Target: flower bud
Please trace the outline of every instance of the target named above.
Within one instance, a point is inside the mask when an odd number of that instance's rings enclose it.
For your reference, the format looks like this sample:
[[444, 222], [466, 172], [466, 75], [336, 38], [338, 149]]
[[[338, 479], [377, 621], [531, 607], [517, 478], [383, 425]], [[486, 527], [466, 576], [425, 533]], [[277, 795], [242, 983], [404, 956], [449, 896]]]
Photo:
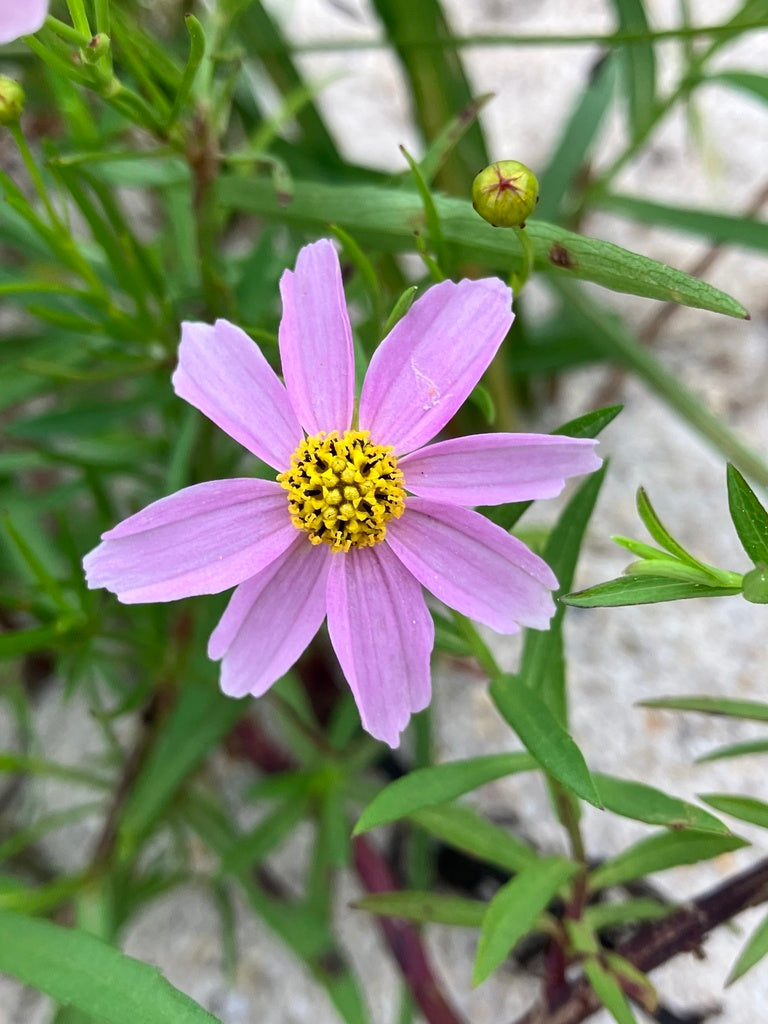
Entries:
[[109, 52], [111, 42], [109, 36], [104, 33], [99, 33], [94, 35], [86, 47], [81, 49], [81, 56], [84, 63], [92, 65], [96, 64], [102, 57]]
[[18, 121], [23, 111], [25, 100], [24, 91], [19, 82], [0, 74], [0, 124], [5, 125], [13, 124]]
[[533, 172], [525, 165], [517, 161], [505, 160], [496, 162], [487, 167], [475, 177], [472, 187], [473, 206], [477, 213], [494, 226], [511, 227], [524, 227], [526, 219], [532, 212], [538, 200], [538, 182]]
[[768, 604], [768, 568], [761, 564], [756, 567], [744, 575], [742, 584], [743, 590], [743, 597], [751, 603], [762, 604]]

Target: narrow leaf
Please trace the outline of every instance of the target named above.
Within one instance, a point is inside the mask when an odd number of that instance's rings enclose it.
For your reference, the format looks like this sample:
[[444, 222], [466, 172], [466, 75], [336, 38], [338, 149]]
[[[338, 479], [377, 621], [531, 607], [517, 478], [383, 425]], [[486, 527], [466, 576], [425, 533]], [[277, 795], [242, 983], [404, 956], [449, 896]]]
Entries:
[[393, 782], [380, 792], [363, 811], [353, 831], [355, 835], [406, 816], [424, 808], [446, 803], [491, 781], [512, 774], [532, 770], [538, 767], [536, 762], [527, 752], [490, 755], [418, 769]]
[[519, 679], [510, 675], [504, 675], [493, 681], [490, 687], [490, 695], [500, 713], [512, 727], [529, 751], [545, 770], [576, 795], [598, 807], [602, 805], [583, 756], [573, 739], [533, 689], [523, 685]]
[[728, 814], [739, 819], [768, 829], [768, 803], [756, 798], [736, 795], [711, 793], [701, 795], [701, 799], [722, 813]]
[[472, 856], [513, 873], [520, 870], [537, 859], [534, 851], [512, 833], [484, 817], [469, 807], [458, 804], [446, 804], [420, 810], [409, 815], [410, 820], [433, 836]]
[[651, 898], [636, 898], [617, 903], [597, 903], [589, 906], [584, 910], [583, 919], [586, 925], [595, 932], [608, 928], [650, 920], [657, 920], [670, 914], [676, 907], [672, 904], [667, 904]]
[[727, 979], [726, 986], [734, 983], [768, 954], [768, 916], [757, 927], [742, 950]]
[[587, 957], [583, 963], [583, 970], [591, 986], [603, 1005], [618, 1024], [637, 1024], [636, 1019], [616, 978], [604, 968], [598, 959], [594, 957]]
[[730, 835], [729, 830], [715, 817], [702, 809], [645, 784], [602, 774], [593, 773], [593, 777], [604, 806], [609, 810], [623, 817], [676, 829], [687, 828], [724, 835]]
[[152, 828], [157, 819], [187, 777], [203, 760], [218, 742], [228, 733], [246, 710], [239, 702], [227, 698], [206, 681], [199, 683], [189, 682], [182, 690], [124, 805], [119, 825], [119, 833], [123, 856], [130, 856]]
[[592, 70], [588, 83], [567, 121], [556, 147], [543, 171], [539, 176], [540, 190], [540, 201], [535, 214], [543, 220], [556, 220], [564, 198], [584, 165], [610, 104], [615, 84], [615, 60], [608, 57], [602, 59]]
[[579, 865], [563, 858], [554, 857], [542, 860], [526, 868], [511, 881], [502, 886], [489, 905], [482, 926], [473, 973], [473, 985], [477, 986], [487, 979], [503, 962], [520, 939], [530, 931], [540, 914], [563, 884], [569, 880], [579, 869]]
[[702, 763], [753, 754], [759, 754], [768, 753], [768, 739], [762, 739], [727, 745], [716, 749], [696, 759], [696, 763]]
[[[414, 250], [414, 230], [421, 230], [426, 225], [419, 193], [377, 185], [345, 185], [297, 179], [292, 201], [284, 207], [269, 181], [223, 174], [217, 181], [217, 195], [220, 206], [254, 213], [320, 234], [330, 221], [353, 233], [359, 243], [392, 253]], [[738, 301], [711, 286], [669, 266], [628, 251], [608, 242], [583, 236], [532, 217], [525, 231], [534, 249], [534, 269], [547, 272], [566, 284], [568, 276], [588, 280], [613, 290], [703, 308], [742, 319], [748, 314]], [[477, 217], [468, 201], [435, 194], [434, 201], [440, 220], [443, 238], [458, 261], [518, 271], [526, 264], [523, 249], [513, 232], [499, 231]]]
[[169, 983], [157, 968], [133, 959], [87, 933], [0, 909], [0, 970], [49, 995], [61, 1003], [68, 1004], [110, 1024], [218, 1024], [217, 1019]]
[[768, 722], [768, 703], [728, 698], [701, 696], [687, 696], [683, 697], [667, 697], [651, 699], [639, 702], [639, 706], [645, 707], [698, 712], [764, 722]]
[[744, 549], [752, 561], [757, 565], [768, 566], [768, 513], [742, 475], [734, 466], [729, 464], [727, 468], [727, 483], [730, 514], [735, 528]]
[[747, 216], [722, 214], [711, 211], [655, 202], [637, 197], [620, 194], [595, 196], [595, 207], [624, 216], [639, 222], [662, 225], [666, 229], [674, 229], [706, 238], [710, 243], [729, 244], [764, 251], [768, 250], [768, 223]]
[[[633, 138], [640, 139], [653, 122], [656, 115], [655, 104], [655, 54], [652, 41], [648, 39], [630, 43], [621, 48], [620, 53], [623, 69], [630, 124]], [[642, 0], [612, 0], [621, 30], [629, 32], [635, 31], [648, 33], [650, 29]]]
[[656, 603], [705, 597], [731, 596], [740, 593], [740, 588], [719, 586], [711, 586], [672, 579], [664, 576], [638, 575], [618, 578], [578, 592], [571, 593], [560, 598], [563, 603], [577, 607], [612, 607]]
[[719, 835], [691, 830], [679, 831], [665, 831], [647, 837], [597, 867], [589, 876], [589, 889], [594, 891], [620, 884], [680, 865], [696, 863], [716, 857], [748, 845], [745, 840], [733, 835]]
[[376, 914], [403, 918], [422, 923], [438, 923], [462, 927], [478, 928], [482, 925], [488, 906], [485, 902], [461, 897], [443, 895], [430, 892], [408, 891], [395, 891], [368, 895], [353, 902], [352, 907]]

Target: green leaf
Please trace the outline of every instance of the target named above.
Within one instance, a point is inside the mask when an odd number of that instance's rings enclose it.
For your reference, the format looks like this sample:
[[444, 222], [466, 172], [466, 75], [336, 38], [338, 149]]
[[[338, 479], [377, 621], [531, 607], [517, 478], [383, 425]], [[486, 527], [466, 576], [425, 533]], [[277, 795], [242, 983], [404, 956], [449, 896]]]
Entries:
[[768, 916], [757, 927], [742, 950], [727, 979], [726, 986], [734, 983], [768, 954]]
[[730, 835], [729, 829], [716, 818], [700, 808], [665, 793], [643, 783], [627, 780], [604, 774], [593, 773], [593, 779], [605, 808], [623, 817], [676, 829], [687, 828], [724, 835]]
[[594, 69], [584, 90], [568, 119], [555, 149], [542, 173], [538, 175], [540, 187], [540, 201], [533, 216], [544, 220], [555, 220], [563, 205], [563, 201], [585, 162], [610, 104], [616, 80], [615, 70], [616, 61], [609, 56], [601, 60]]
[[[653, 43], [650, 39], [624, 44], [619, 52], [623, 72], [632, 138], [636, 140], [642, 137], [656, 118], [655, 75], [655, 53]], [[621, 31], [648, 33], [650, 29], [642, 0], [613, 0]]]
[[708, 587], [716, 583], [740, 592], [741, 576], [737, 577], [739, 583], [722, 580], [715, 581], [713, 574], [668, 556], [658, 557], [654, 556], [651, 560], [644, 559], [631, 563], [625, 570], [626, 575], [636, 577], [650, 576], [655, 578], [660, 576], [677, 581], [698, 584]]
[[296, 829], [300, 822], [304, 819], [309, 801], [308, 794], [304, 794], [302, 798], [289, 798], [268, 814], [248, 833], [238, 836], [232, 848], [222, 855], [221, 870], [225, 873], [239, 874], [243, 871], [255, 867]]
[[500, 713], [512, 727], [529, 751], [544, 769], [573, 793], [598, 807], [602, 806], [583, 755], [573, 739], [531, 687], [523, 685], [519, 677], [504, 675], [494, 680], [490, 687], [490, 695]]
[[701, 696], [686, 696], [682, 697], [666, 697], [650, 699], [640, 702], [637, 706], [697, 712], [763, 722], [768, 722], [768, 703], [728, 698]]
[[656, 920], [667, 916], [676, 909], [674, 905], [661, 902], [651, 898], [638, 898], [623, 901], [619, 903], [599, 903], [587, 906], [581, 918], [588, 927], [595, 932], [608, 928], [645, 921]]
[[[223, 175], [216, 181], [219, 206], [257, 214], [321, 235], [330, 221], [353, 233], [360, 244], [391, 253], [414, 251], [414, 231], [424, 231], [425, 221], [419, 193], [376, 185], [348, 185], [296, 180], [292, 202], [283, 207], [271, 184], [265, 180]], [[611, 243], [575, 234], [555, 225], [532, 219], [525, 230], [534, 252], [534, 268], [554, 275], [565, 284], [568, 276], [591, 281], [616, 291], [688, 305], [742, 318], [748, 313], [735, 299], [705, 283], [658, 262], [623, 249]], [[522, 246], [513, 232], [500, 231], [476, 216], [468, 201], [435, 194], [434, 201], [445, 242], [459, 262], [477, 263], [493, 269], [522, 270], [526, 262]]]
[[719, 586], [713, 586], [676, 580], [665, 576], [637, 575], [618, 578], [586, 589], [563, 596], [559, 599], [565, 604], [583, 608], [598, 607], [612, 607], [656, 603], [705, 597], [730, 596], [741, 593], [740, 588]]
[[541, 860], [525, 869], [513, 879], [500, 888], [488, 906], [482, 926], [473, 972], [473, 985], [477, 986], [487, 979], [503, 962], [520, 939], [532, 929], [541, 913], [556, 893], [580, 868], [578, 864], [559, 857], [554, 857]]
[[412, 890], [379, 893], [366, 896], [354, 901], [351, 905], [355, 908], [376, 914], [403, 918], [422, 923], [437, 923], [463, 927], [479, 928], [483, 922], [488, 906], [485, 902], [466, 898]]
[[585, 974], [591, 986], [603, 1005], [618, 1024], [637, 1024], [636, 1019], [616, 978], [604, 968], [598, 959], [594, 957], [587, 957], [582, 965]]
[[725, 71], [707, 76], [706, 82], [723, 82], [743, 91], [764, 102], [768, 103], [768, 75], [741, 71]]
[[121, 851], [126, 858], [134, 854], [138, 844], [144, 839], [186, 778], [233, 727], [246, 710], [242, 703], [225, 697], [211, 679], [196, 683], [190, 679], [182, 689], [124, 805], [118, 828]]
[[[261, 2], [253, 1], [239, 6], [234, 26], [237, 42], [250, 57], [260, 62], [280, 95], [287, 96], [305, 89], [305, 83], [291, 56], [290, 47], [285, 41], [277, 24]], [[315, 103], [308, 99], [295, 113], [295, 118], [300, 130], [304, 151], [324, 163], [333, 166], [339, 166], [341, 161], [337, 148]], [[257, 107], [263, 105], [263, 93], [253, 87], [252, 98]], [[327, 220], [338, 221], [336, 217], [329, 215]]]
[[169, 983], [157, 968], [133, 959], [86, 933], [0, 909], [0, 970], [49, 995], [60, 1003], [69, 1004], [109, 1024], [217, 1024], [217, 1019]]
[[107, 790], [113, 785], [112, 780], [94, 773], [83, 767], [67, 765], [13, 752], [1, 751], [0, 756], [0, 772], [22, 772], [45, 777], [56, 778], [73, 784]]
[[727, 215], [706, 210], [661, 203], [626, 195], [614, 194], [595, 196], [594, 204], [597, 208], [628, 217], [642, 223], [658, 224], [666, 229], [677, 229], [684, 232], [701, 236], [711, 243], [737, 245], [761, 251], [768, 249], [768, 223], [743, 215]]
[[734, 466], [729, 464], [727, 468], [727, 483], [730, 514], [735, 528], [745, 552], [756, 565], [768, 566], [768, 513], [742, 475]]
[[658, 559], [665, 560], [669, 558], [667, 553], [643, 542], [619, 535], [612, 535], [611, 540], [616, 544], [640, 558], [650, 561]]
[[665, 830], [647, 837], [595, 868], [589, 876], [589, 889], [593, 891], [620, 884], [680, 865], [696, 863], [716, 857], [748, 845], [745, 840], [733, 835], [724, 836], [690, 830], [669, 832]]
[[763, 828], [768, 828], [768, 803], [753, 797], [726, 794], [712, 793], [710, 794], [701, 794], [701, 799], [719, 811]]
[[702, 564], [685, 550], [671, 535], [659, 518], [644, 488], [639, 487], [636, 498], [637, 507], [640, 517], [654, 540], [669, 552], [684, 563], [702, 569]]
[[536, 769], [538, 765], [528, 753], [505, 753], [485, 756], [418, 769], [394, 781], [380, 792], [363, 811], [353, 831], [355, 835], [414, 813], [424, 808], [446, 803], [491, 781], [509, 775]]
[[[562, 629], [565, 612], [564, 605], [560, 601], [548, 631], [527, 630], [525, 638], [518, 676], [527, 687], [539, 694], [561, 724], [565, 726], [567, 721], [565, 670]], [[561, 514], [549, 535], [542, 556], [552, 569], [560, 584], [557, 594], [569, 588], [572, 582], [580, 547], [607, 471], [608, 462], [604, 462], [602, 467], [581, 483]]]
[[[420, 0], [419, 4], [408, 0], [374, 0], [373, 6], [401, 63], [406, 77], [415, 118], [424, 140], [428, 143], [437, 138], [460, 110], [467, 108], [472, 99], [472, 92], [462, 64], [462, 53], [453, 40], [451, 30], [439, 0]], [[480, 124], [476, 120], [468, 129], [437, 176], [438, 187], [459, 194], [466, 189], [474, 174], [489, 162]]]
[[709, 753], [696, 759], [696, 763], [704, 763], [733, 757], [737, 757], [752, 754], [759, 754], [768, 753], [768, 739], [747, 741], [717, 748]]
[[[252, 909], [306, 967], [315, 979], [326, 989], [331, 1000], [346, 1024], [366, 1024], [369, 1017], [353, 974], [325, 919], [317, 914], [313, 907], [276, 898], [261, 886], [250, 870], [244, 869], [236, 877], [245, 897]], [[227, 814], [214, 805], [187, 791], [181, 801], [184, 817], [207, 846], [221, 858], [236, 846], [238, 833]]]
[[476, 123], [479, 113], [483, 108], [493, 97], [494, 93], [486, 93], [473, 99], [455, 116], [444, 126], [430, 144], [426, 152], [419, 163], [420, 170], [424, 180], [431, 184], [456, 146], [471, 127]]
[[516, 872], [537, 859], [534, 851], [512, 833], [484, 817], [469, 807], [457, 804], [446, 804], [422, 809], [409, 815], [410, 820], [433, 836], [481, 860], [511, 872]]

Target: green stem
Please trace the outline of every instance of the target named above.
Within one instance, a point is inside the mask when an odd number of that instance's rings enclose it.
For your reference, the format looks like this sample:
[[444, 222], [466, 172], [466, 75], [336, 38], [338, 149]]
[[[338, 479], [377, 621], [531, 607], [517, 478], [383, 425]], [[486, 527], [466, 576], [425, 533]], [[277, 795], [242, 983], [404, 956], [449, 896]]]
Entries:
[[491, 681], [501, 676], [502, 672], [490, 650], [480, 636], [473, 622], [459, 612], [453, 611], [452, 616], [460, 632], [467, 641], [472, 652], [479, 664]]
[[186, 14], [185, 22], [190, 38], [190, 49], [187, 61], [179, 87], [174, 100], [173, 106], [165, 126], [166, 132], [170, 130], [177, 120], [185, 103], [189, 96], [205, 52], [205, 38], [201, 24], [192, 14]]
[[45, 207], [52, 225], [60, 231], [65, 230], [64, 226], [51, 202], [41, 174], [37, 164], [24, 136], [19, 121], [8, 125], [10, 131], [19, 150], [26, 168], [38, 194]]
[[95, 16], [97, 32], [109, 35], [111, 30], [110, 4], [110, 0], [94, 0]]
[[520, 271], [512, 271], [510, 278], [510, 285], [517, 296], [523, 288], [528, 278], [534, 263], [535, 257], [533, 246], [530, 239], [523, 226], [516, 226], [512, 228], [521, 246], [523, 257], [523, 265]]
[[[90, 35], [86, 36], [68, 24], [48, 14], [45, 21], [45, 27], [50, 29], [58, 36], [66, 42], [74, 45], [80, 48], [87, 46], [91, 39]], [[31, 37], [25, 37], [28, 43]]]
[[89, 40], [92, 38], [92, 35], [84, 5], [83, 0], [67, 0], [67, 4], [74, 27], [78, 32]]

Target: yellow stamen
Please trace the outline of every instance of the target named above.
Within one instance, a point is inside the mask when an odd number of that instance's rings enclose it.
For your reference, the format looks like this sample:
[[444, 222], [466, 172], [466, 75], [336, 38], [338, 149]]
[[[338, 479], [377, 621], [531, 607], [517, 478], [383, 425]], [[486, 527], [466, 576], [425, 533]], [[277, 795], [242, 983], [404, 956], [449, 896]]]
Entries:
[[294, 525], [308, 533], [312, 544], [328, 543], [334, 551], [348, 551], [351, 546], [362, 547], [375, 545], [384, 539], [387, 523], [392, 517], [399, 518], [404, 511], [405, 497], [403, 477], [391, 448], [371, 443], [368, 431], [349, 431], [340, 436], [337, 432], [321, 433], [303, 440], [292, 456], [290, 469], [278, 475], [277, 480], [288, 493], [289, 514]]

